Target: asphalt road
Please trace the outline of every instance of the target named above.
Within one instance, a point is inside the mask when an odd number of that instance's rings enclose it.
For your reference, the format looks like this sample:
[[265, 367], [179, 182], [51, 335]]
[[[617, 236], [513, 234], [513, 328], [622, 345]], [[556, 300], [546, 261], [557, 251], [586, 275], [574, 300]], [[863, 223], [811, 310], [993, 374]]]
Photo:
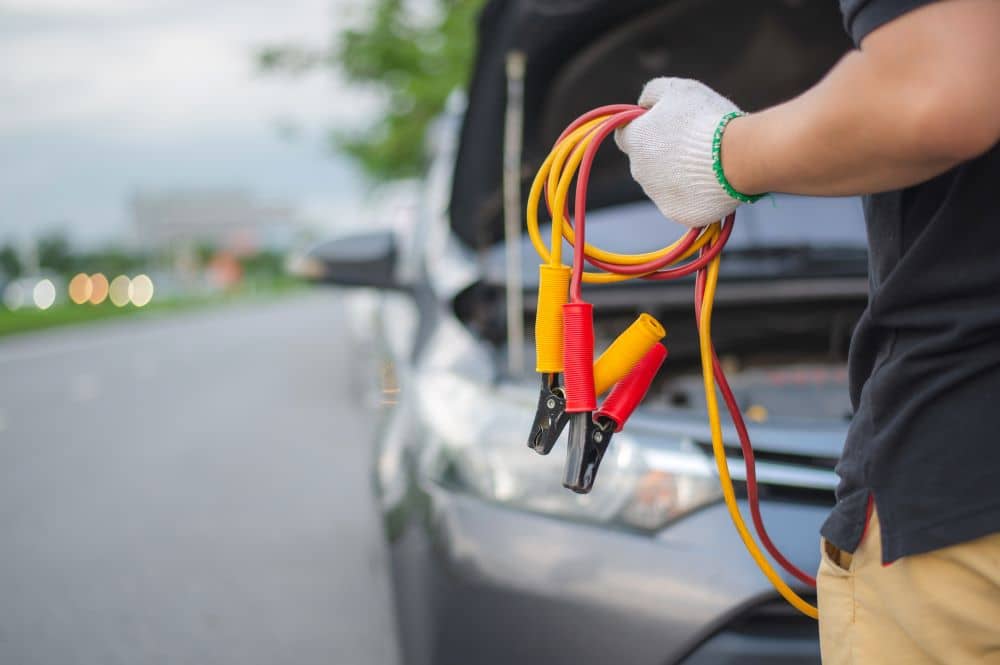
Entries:
[[326, 291], [267, 305], [243, 305], [215, 311], [62, 330], [0, 342], [0, 665], [282, 664], [393, 665], [397, 657], [381, 533], [369, 487], [369, 425], [359, 417], [351, 350], [335, 297]]

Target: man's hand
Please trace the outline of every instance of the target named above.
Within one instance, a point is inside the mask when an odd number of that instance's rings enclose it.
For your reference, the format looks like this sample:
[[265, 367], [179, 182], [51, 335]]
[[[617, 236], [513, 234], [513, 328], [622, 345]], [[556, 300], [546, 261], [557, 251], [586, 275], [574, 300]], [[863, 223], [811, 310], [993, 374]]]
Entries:
[[740, 201], [727, 193], [713, 169], [713, 139], [723, 117], [738, 110], [733, 103], [697, 81], [675, 78], [659, 78], [646, 83], [638, 103], [649, 109], [647, 113], [616, 132], [616, 141], [620, 149], [629, 156], [632, 176], [666, 217], [692, 228], [705, 226], [724, 217], [733, 211]]

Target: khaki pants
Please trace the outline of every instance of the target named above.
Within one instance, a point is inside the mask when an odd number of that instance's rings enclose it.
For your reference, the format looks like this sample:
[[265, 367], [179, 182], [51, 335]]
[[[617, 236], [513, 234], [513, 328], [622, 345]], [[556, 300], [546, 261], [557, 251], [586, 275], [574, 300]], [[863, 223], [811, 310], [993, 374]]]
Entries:
[[847, 665], [1000, 664], [1000, 533], [928, 553], [905, 557], [885, 567], [881, 562], [881, 535], [877, 516], [873, 510], [864, 538], [853, 556], [821, 540], [822, 561], [817, 575], [822, 659], [824, 665]]

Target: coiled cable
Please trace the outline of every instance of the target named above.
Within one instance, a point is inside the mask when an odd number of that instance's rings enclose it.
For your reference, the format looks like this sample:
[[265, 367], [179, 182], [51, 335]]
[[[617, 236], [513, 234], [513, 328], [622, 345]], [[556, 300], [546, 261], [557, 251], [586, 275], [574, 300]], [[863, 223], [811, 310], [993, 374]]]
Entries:
[[[699, 335], [699, 346], [713, 452], [725, 504], [740, 537], [752, 558], [780, 595], [807, 616], [818, 618], [818, 610], [789, 587], [773, 568], [749, 532], [739, 510], [726, 455], [716, 388], [720, 390], [738, 435], [746, 466], [747, 497], [754, 526], [765, 549], [781, 567], [805, 584], [815, 586], [815, 579], [785, 559], [768, 535], [760, 514], [754, 455], [744, 420], [719, 362], [711, 337], [712, 314], [722, 250], [733, 229], [734, 214], [703, 229], [692, 229], [673, 244], [653, 252], [626, 254], [607, 251], [586, 243], [586, 200], [591, 168], [600, 145], [615, 130], [646, 112], [644, 108], [632, 105], [610, 105], [583, 114], [566, 128], [537, 172], [529, 192], [526, 219], [530, 240], [543, 261], [537, 316], [549, 325], [572, 325], [572, 336], [547, 330], [540, 331], [536, 320], [536, 340], [540, 357], [554, 358], [559, 344], [566, 368], [566, 397], [577, 413], [594, 410], [593, 372], [589, 370], [593, 351], [593, 332], [582, 330], [591, 322], [590, 305], [583, 301], [582, 283], [617, 283], [628, 279], [669, 280], [696, 273], [694, 302]], [[564, 285], [561, 293], [545, 275], [563, 274], [562, 243], [564, 239], [574, 248], [567, 305]], [[552, 221], [550, 244], [546, 246], [541, 236], [538, 214], [543, 198]], [[550, 361], [538, 371], [557, 372], [557, 362]], [[564, 308], [571, 322], [565, 322], [557, 308]], [[569, 194], [575, 180], [573, 205], [569, 206]], [[596, 270], [584, 269], [588, 263]]]

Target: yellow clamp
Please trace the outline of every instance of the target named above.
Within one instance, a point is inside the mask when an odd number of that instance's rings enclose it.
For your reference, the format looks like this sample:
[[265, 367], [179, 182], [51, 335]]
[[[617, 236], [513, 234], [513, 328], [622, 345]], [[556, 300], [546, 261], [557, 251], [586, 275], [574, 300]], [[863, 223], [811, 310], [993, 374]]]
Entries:
[[648, 313], [643, 313], [620, 335], [612, 343], [598, 358], [594, 366], [595, 392], [600, 396], [631, 371], [650, 349], [665, 336], [666, 332], [662, 325]]

